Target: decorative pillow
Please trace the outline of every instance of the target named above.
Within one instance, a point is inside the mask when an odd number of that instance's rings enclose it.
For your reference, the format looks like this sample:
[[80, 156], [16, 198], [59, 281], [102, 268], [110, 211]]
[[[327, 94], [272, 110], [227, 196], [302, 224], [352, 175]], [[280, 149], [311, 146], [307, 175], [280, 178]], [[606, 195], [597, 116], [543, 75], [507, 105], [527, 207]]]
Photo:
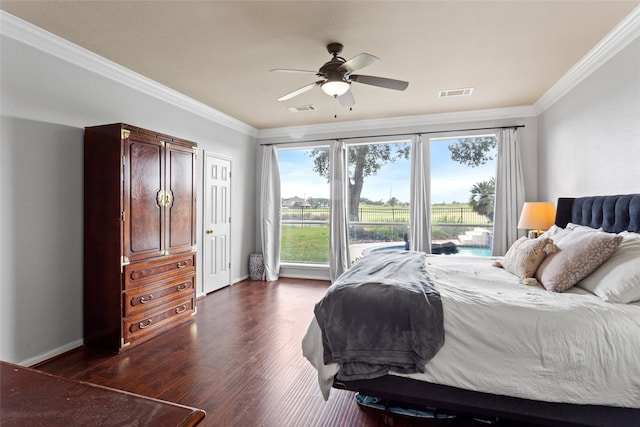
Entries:
[[640, 234], [628, 232], [619, 233], [624, 238], [611, 257], [596, 270], [576, 285], [597, 295], [605, 301], [617, 303], [627, 303], [640, 301]]
[[538, 268], [535, 275], [538, 281], [548, 290], [556, 292], [564, 292], [588, 275], [608, 259], [620, 244], [623, 236], [604, 232], [595, 232], [576, 229], [555, 237], [554, 240], [559, 250], [545, 258]]
[[540, 237], [535, 239], [529, 239], [526, 237], [520, 237], [508, 250], [500, 264], [506, 270], [522, 279], [533, 277], [537, 268], [546, 256], [548, 252], [554, 250], [553, 239]]

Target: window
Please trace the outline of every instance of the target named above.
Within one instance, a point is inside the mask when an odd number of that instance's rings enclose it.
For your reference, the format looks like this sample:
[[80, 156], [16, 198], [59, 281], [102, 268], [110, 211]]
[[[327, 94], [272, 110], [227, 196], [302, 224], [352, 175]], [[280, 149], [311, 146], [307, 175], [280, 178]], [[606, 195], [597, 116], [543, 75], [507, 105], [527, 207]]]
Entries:
[[322, 157], [328, 170], [328, 147], [315, 147], [300, 149], [285, 149], [279, 150], [279, 167], [280, 171], [282, 204], [281, 215], [281, 246], [280, 257], [282, 262], [307, 263], [321, 263], [325, 264], [329, 262], [329, 185], [326, 178], [313, 170], [317, 168], [314, 162], [315, 157]]
[[[497, 143], [494, 134], [466, 137], [436, 138], [430, 139], [431, 167], [432, 253], [455, 253], [467, 255], [491, 255]], [[410, 212], [410, 141], [401, 139], [379, 143], [349, 144], [349, 222], [350, 254], [353, 261], [371, 251], [408, 248]], [[287, 263], [306, 263], [329, 264], [329, 148], [325, 146], [279, 150], [282, 205], [281, 261]]]

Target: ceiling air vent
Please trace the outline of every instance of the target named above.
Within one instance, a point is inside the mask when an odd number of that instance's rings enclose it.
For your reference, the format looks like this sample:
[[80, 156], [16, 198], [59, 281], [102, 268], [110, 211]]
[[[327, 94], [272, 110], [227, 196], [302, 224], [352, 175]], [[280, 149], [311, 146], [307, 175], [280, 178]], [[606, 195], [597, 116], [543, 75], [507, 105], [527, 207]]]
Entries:
[[468, 96], [472, 94], [473, 90], [473, 88], [461, 88], [463, 89], [445, 90], [439, 91], [439, 97], [442, 98], [449, 97], [464, 96]]
[[295, 113], [296, 112], [316, 111], [318, 109], [313, 105], [304, 105], [300, 106], [288, 107], [288, 110]]

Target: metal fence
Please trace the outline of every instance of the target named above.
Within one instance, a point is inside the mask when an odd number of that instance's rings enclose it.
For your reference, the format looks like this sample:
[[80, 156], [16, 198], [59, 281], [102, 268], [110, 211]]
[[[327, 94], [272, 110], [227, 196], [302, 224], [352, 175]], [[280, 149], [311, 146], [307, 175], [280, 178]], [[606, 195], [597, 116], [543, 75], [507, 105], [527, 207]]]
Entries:
[[[440, 206], [436, 205], [431, 207], [432, 213], [431, 219], [432, 223], [453, 224], [470, 224], [483, 225], [492, 224], [492, 222], [487, 216], [481, 215], [474, 211], [469, 206], [460, 206], [456, 207], [448, 206]], [[410, 219], [410, 206], [367, 206], [358, 208], [359, 222], [364, 223], [409, 223]], [[293, 207], [282, 209], [282, 220], [286, 223], [294, 223], [307, 222], [312, 223], [325, 222], [329, 222], [329, 207], [323, 207], [313, 208], [309, 207]]]

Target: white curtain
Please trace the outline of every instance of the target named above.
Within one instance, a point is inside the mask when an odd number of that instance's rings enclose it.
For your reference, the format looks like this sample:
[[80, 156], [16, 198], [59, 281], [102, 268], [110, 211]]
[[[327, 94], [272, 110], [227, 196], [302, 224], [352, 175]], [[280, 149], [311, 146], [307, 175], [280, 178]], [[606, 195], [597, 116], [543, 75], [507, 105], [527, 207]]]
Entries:
[[260, 195], [261, 193], [260, 217], [262, 244], [262, 248], [265, 270], [265, 279], [268, 281], [278, 280], [280, 267], [280, 236], [281, 228], [280, 217], [281, 203], [280, 180], [278, 161], [278, 154], [275, 146], [263, 146], [261, 182]]
[[519, 238], [517, 225], [519, 217], [519, 212], [525, 200], [524, 185], [519, 146], [519, 134], [517, 129], [504, 129], [497, 134], [498, 151], [495, 196], [494, 223], [493, 256], [503, 256], [513, 243]]
[[347, 147], [344, 141], [336, 141], [331, 145], [330, 152], [330, 278], [333, 281], [349, 268], [350, 262], [348, 239], [348, 177], [347, 173], [348, 155]]
[[430, 156], [429, 143], [423, 143], [421, 135], [416, 135], [413, 140], [411, 146], [410, 215], [410, 230], [409, 234], [410, 250], [431, 253], [431, 223], [430, 186]]

